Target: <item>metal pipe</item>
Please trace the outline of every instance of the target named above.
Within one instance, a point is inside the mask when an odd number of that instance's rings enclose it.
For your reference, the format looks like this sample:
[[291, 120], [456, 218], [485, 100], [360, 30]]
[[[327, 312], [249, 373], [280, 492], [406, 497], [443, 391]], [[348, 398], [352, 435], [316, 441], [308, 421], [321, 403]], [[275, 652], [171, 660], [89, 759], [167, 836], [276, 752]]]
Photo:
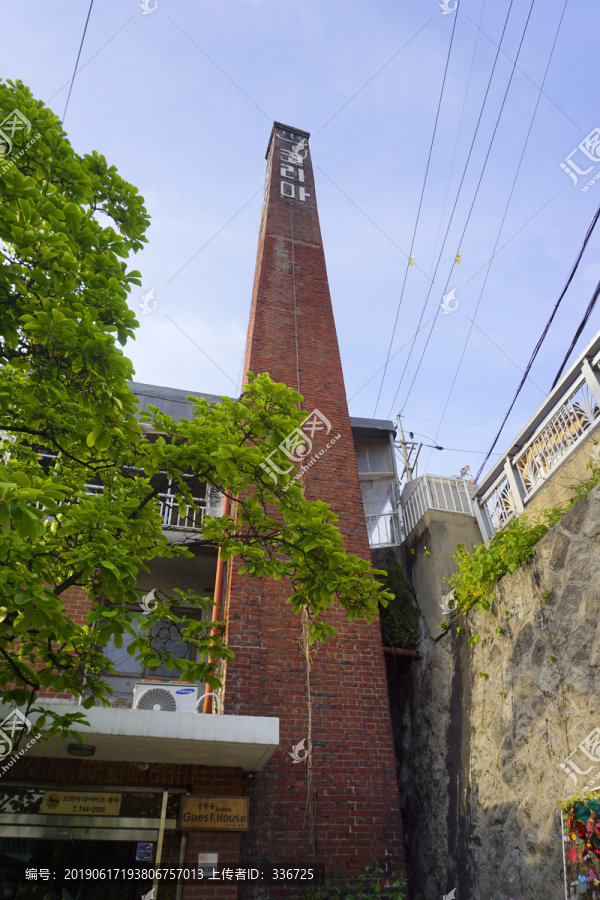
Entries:
[[153, 897], [156, 898], [159, 884], [159, 880], [156, 874], [156, 870], [160, 868], [162, 857], [162, 853], [168, 798], [168, 790], [164, 790], [162, 801], [160, 823], [158, 832], [157, 847], [154, 867], [155, 869], [155, 877], [153, 883]]
[[415, 651], [408, 649], [399, 648], [391, 647], [383, 647], [384, 652], [395, 656], [406, 657], [413, 659], [419, 658]]
[[[181, 839], [179, 861], [179, 868], [183, 869], [185, 867], [185, 863], [187, 847], [187, 838], [188, 834], [186, 830], [181, 833]], [[179, 882], [177, 885], [175, 900], [181, 900], [184, 886], [183, 882]]]
[[[221, 548], [219, 548], [218, 554], [212, 614], [211, 622], [216, 622], [219, 618], [222, 601], [225, 562], [222, 557]], [[212, 713], [212, 687], [207, 683], [205, 686], [204, 713]], [[229, 514], [231, 505], [230, 498], [226, 493], [224, 500], [222, 514], [224, 516]], [[218, 627], [213, 625], [211, 632], [212, 637], [218, 635]]]
[[213, 692], [209, 693], [204, 693], [198, 700], [196, 706], [198, 706], [203, 699], [206, 703], [206, 698], [210, 696], [210, 697], [214, 697], [217, 702], [217, 705], [219, 714], [222, 714], [223, 709], [222, 702], [219, 697], [217, 693]]

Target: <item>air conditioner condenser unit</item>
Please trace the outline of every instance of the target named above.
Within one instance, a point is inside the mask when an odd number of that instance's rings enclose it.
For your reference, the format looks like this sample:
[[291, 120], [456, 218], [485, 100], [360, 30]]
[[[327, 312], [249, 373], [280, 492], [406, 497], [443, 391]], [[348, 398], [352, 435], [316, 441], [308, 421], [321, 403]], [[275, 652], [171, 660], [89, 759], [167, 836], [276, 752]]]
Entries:
[[159, 682], [144, 681], [135, 683], [133, 698], [133, 709], [176, 712], [185, 713], [195, 713], [198, 696], [198, 686], [179, 682]]

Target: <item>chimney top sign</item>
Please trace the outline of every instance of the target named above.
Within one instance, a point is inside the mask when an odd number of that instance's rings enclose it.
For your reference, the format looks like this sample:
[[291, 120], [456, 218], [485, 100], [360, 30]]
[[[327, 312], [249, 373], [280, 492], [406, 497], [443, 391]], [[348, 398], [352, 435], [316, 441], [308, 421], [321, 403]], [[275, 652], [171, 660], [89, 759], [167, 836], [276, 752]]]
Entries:
[[296, 144], [303, 138], [308, 139], [310, 137], [310, 133], [301, 129], [291, 127], [282, 123], [275, 121], [270, 136], [265, 158], [268, 159], [271, 146], [275, 132], [277, 132], [279, 136], [282, 140]]

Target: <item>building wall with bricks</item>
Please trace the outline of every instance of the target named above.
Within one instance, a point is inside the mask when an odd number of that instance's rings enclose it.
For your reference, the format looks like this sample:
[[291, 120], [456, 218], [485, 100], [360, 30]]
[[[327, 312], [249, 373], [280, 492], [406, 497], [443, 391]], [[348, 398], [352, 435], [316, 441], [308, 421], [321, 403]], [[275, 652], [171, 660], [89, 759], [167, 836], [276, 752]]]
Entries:
[[[307, 739], [309, 715], [305, 659], [300, 647], [301, 619], [284, 600], [293, 592], [290, 584], [242, 576], [236, 563], [228, 564], [224, 605], [227, 644], [235, 651], [235, 663], [227, 668], [224, 696], [226, 715], [277, 717], [280, 722], [280, 748], [262, 770], [245, 774], [240, 768], [130, 763], [23, 757], [12, 766], [2, 784], [35, 785], [58, 790], [60, 786], [100, 787], [137, 786], [151, 790], [184, 789], [189, 795], [250, 797], [248, 832], [188, 832], [185, 863], [194, 866], [199, 852], [219, 852], [219, 866], [265, 865], [319, 868], [342, 878], [377, 858], [391, 877], [403, 868], [403, 845], [390, 713], [379, 621], [348, 623], [340, 611], [332, 608], [328, 617], [339, 633], [325, 645], [312, 646], [312, 783], [303, 754], [292, 750]], [[307, 414], [317, 409], [324, 428], [314, 433], [312, 456], [324, 451], [304, 475], [306, 497], [327, 501], [338, 515], [347, 550], [370, 560], [370, 552], [316, 203], [314, 179], [306, 133], [275, 124], [269, 145], [266, 183], [245, 361], [246, 371], [267, 373], [301, 392]], [[236, 897], [291, 897], [291, 886], [250, 886], [240, 883], [218, 887], [185, 885], [180, 900], [232, 900]], [[85, 591], [73, 587], [64, 598], [66, 609], [75, 621], [85, 623], [90, 603]], [[296, 156], [292, 149], [305, 140]]]
[[[329, 615], [339, 635], [316, 649], [312, 665], [312, 789], [307, 783], [307, 766], [293, 760], [291, 749], [308, 735], [308, 715], [305, 660], [300, 648], [301, 620], [284, 601], [292, 592], [290, 584], [241, 576], [235, 563], [230, 567], [226, 598], [227, 640], [236, 655], [235, 665], [228, 668], [225, 693], [226, 712], [280, 717], [280, 750], [248, 784], [252, 814], [250, 831], [242, 837], [242, 860], [299, 865], [316, 864], [338, 874], [363, 866], [375, 856], [391, 873], [402, 868], [403, 848], [389, 706], [379, 623], [350, 623], [334, 608]], [[371, 559], [317, 210], [314, 179], [306, 133], [275, 124], [267, 155], [267, 175], [245, 361], [245, 372], [264, 373], [300, 391], [307, 415], [316, 408], [331, 424], [331, 430], [314, 434], [312, 455], [327, 451], [305, 472], [305, 496], [327, 501], [338, 515], [347, 550]]]

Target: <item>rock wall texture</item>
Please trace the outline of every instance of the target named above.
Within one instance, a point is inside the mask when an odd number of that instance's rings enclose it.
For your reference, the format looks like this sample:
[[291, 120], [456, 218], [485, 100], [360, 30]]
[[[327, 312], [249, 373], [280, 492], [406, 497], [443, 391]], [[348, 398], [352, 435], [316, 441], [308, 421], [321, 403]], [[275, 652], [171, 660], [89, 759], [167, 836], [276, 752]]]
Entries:
[[[588, 776], [568, 778], [560, 764], [600, 722], [600, 485], [574, 506], [538, 544], [529, 562], [497, 584], [494, 613], [481, 616], [471, 611], [462, 623], [470, 634], [480, 633], [480, 643], [469, 649], [465, 636], [456, 636], [455, 627], [436, 641], [426, 637], [420, 649], [421, 658], [414, 666], [414, 719], [403, 731], [401, 783], [408, 786], [403, 801], [407, 857], [415, 900], [438, 900], [456, 887], [456, 900], [559, 900], [565, 897], [560, 822], [556, 801], [581, 789]], [[499, 623], [505, 628], [505, 635], [494, 634]]]

